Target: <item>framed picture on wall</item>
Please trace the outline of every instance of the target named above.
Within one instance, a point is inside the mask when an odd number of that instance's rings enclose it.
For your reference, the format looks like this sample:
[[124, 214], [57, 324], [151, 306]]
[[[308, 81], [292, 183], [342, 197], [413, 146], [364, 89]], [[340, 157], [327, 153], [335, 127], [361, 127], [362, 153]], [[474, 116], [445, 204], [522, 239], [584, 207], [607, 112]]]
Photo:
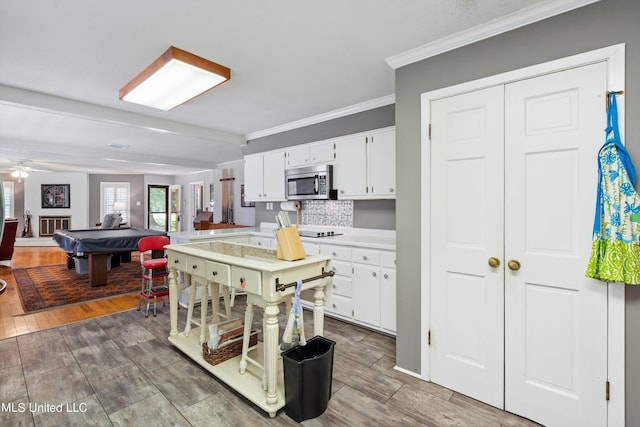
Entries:
[[70, 184], [41, 184], [41, 208], [70, 208]]

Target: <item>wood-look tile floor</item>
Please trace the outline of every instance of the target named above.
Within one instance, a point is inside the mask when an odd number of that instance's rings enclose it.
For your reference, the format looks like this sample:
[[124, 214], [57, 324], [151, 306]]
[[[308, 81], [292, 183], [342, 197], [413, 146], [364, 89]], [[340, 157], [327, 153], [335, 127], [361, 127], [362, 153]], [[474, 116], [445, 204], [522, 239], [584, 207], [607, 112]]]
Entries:
[[[282, 411], [273, 419], [227, 387], [168, 343], [169, 307], [160, 307], [157, 318], [147, 318], [133, 309], [137, 303], [135, 297], [126, 310], [84, 320], [74, 318], [66, 324], [63, 316], [52, 325], [42, 324], [36, 332], [18, 333], [18, 328], [8, 328], [13, 335], [0, 341], [0, 425], [49, 426], [69, 425], [114, 426], [144, 425], [155, 426], [283, 426], [298, 424]], [[423, 381], [395, 370], [395, 340], [391, 337], [330, 318], [325, 319], [325, 336], [335, 342], [332, 393], [327, 409], [321, 416], [302, 422], [309, 426], [538, 426], [530, 421], [486, 405], [435, 384]], [[243, 296], [237, 296], [234, 315], [242, 317], [245, 305]], [[305, 331], [313, 331], [312, 313], [305, 312]], [[6, 293], [0, 297], [0, 309], [5, 310], [8, 299]], [[184, 325], [185, 310], [180, 310], [180, 328]], [[280, 318], [282, 332], [286, 317], [282, 312]], [[96, 314], [88, 309], [79, 312]], [[116, 311], [120, 303], [110, 306]], [[256, 326], [262, 321], [257, 315]]]

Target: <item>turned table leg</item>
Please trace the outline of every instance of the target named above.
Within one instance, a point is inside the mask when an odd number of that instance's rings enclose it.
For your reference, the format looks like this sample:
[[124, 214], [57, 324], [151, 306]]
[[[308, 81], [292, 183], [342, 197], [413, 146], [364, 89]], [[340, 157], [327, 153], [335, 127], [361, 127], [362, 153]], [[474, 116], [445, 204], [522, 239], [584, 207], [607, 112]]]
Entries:
[[277, 302], [268, 302], [265, 308], [264, 320], [265, 328], [263, 340], [263, 344], [265, 347], [265, 370], [267, 381], [267, 390], [266, 403], [272, 405], [278, 404], [277, 381], [277, 375], [278, 345], [279, 341], [278, 337], [279, 327], [278, 320], [279, 308]]
[[177, 270], [170, 267], [169, 274], [169, 289], [170, 311], [170, 338], [176, 338], [178, 335], [178, 295], [177, 274]]

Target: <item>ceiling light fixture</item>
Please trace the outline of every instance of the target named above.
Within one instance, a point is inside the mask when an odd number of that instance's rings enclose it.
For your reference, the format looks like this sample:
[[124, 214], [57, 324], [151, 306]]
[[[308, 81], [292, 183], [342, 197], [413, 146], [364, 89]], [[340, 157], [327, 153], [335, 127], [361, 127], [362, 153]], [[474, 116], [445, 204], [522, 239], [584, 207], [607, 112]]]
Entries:
[[119, 91], [119, 98], [125, 101], [140, 104], [167, 111], [176, 107], [196, 97], [218, 85], [230, 79], [231, 70], [228, 68], [172, 46]]
[[25, 170], [21, 169], [15, 169], [11, 174], [12, 177], [19, 178], [25, 178], [29, 176], [29, 175]]

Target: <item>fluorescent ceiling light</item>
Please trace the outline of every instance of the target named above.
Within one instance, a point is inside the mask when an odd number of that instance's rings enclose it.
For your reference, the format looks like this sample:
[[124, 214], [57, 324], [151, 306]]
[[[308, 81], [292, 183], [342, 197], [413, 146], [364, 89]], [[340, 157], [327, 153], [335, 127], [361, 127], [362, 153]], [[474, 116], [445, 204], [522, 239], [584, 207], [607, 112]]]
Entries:
[[218, 85], [230, 79], [231, 69], [172, 46], [167, 51], [119, 91], [119, 98], [125, 101], [139, 104], [167, 111], [180, 105], [196, 97]]

